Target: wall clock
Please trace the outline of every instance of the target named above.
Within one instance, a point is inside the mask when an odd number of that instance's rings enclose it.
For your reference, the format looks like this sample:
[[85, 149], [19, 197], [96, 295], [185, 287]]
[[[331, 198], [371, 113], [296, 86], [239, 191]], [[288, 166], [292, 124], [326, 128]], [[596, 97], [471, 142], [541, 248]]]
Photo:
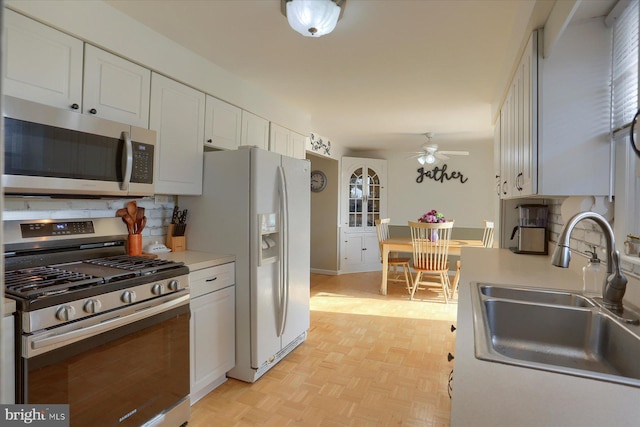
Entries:
[[317, 170], [311, 171], [310, 189], [314, 192], [319, 192], [323, 191], [326, 187], [327, 183], [327, 178], [323, 171]]

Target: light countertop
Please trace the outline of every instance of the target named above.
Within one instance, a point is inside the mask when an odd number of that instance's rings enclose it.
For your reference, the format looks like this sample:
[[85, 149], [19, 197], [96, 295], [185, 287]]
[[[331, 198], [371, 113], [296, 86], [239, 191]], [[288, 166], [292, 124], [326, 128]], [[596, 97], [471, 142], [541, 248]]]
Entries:
[[492, 283], [574, 290], [581, 290], [582, 278], [575, 268], [564, 269], [553, 266], [548, 256], [514, 254], [504, 249], [465, 248], [462, 252], [462, 269], [459, 292], [451, 418], [451, 426], [519, 426], [545, 427], [558, 426], [594, 426], [598, 425], [635, 426], [640, 422], [640, 388], [620, 385], [589, 379], [475, 359], [474, 352], [473, 316], [471, 304], [470, 283], [474, 281]]
[[159, 258], [177, 262], [182, 262], [189, 267], [190, 271], [195, 271], [224, 264], [235, 261], [235, 256], [227, 254], [217, 254], [206, 252], [187, 250], [187, 251], [163, 253], [158, 254]]

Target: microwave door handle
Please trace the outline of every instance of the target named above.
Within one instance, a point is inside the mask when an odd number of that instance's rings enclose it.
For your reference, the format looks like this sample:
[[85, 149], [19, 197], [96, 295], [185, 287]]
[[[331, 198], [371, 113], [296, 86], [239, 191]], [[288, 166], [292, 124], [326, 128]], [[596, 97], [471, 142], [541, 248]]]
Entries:
[[124, 140], [123, 163], [124, 172], [123, 175], [123, 180], [120, 185], [120, 190], [128, 191], [132, 173], [133, 161], [133, 153], [131, 137], [129, 132], [123, 131], [122, 135]]

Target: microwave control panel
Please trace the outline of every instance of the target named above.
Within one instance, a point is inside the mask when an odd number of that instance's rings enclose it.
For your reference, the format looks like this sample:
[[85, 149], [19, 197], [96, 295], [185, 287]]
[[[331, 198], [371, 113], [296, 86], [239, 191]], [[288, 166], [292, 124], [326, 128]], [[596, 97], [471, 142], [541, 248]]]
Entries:
[[150, 144], [146, 144], [133, 141], [132, 143], [133, 151], [133, 165], [131, 178], [131, 182], [138, 183], [153, 184], [153, 172], [154, 150], [154, 146]]

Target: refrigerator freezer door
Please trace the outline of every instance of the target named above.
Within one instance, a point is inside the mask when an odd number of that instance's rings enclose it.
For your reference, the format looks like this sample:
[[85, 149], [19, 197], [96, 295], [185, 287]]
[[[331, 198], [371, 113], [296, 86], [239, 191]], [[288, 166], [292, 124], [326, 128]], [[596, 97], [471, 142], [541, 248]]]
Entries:
[[310, 280], [309, 276], [310, 268], [310, 169], [309, 162], [283, 156], [282, 163], [289, 193], [288, 202], [289, 213], [288, 217], [289, 225], [284, 234], [288, 240], [288, 300], [287, 313], [282, 341], [284, 347], [309, 328], [310, 324], [309, 304], [310, 296]]

